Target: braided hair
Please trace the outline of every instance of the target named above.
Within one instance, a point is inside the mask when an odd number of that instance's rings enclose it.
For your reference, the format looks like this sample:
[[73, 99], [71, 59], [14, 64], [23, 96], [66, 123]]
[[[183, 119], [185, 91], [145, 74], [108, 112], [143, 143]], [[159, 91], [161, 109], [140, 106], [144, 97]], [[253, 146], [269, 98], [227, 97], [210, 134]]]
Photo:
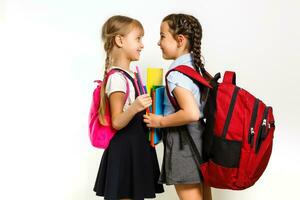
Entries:
[[204, 65], [202, 61], [201, 47], [202, 31], [202, 27], [198, 20], [193, 16], [192, 15], [182, 14], [170, 14], [163, 19], [163, 22], [167, 22], [170, 28], [170, 31], [172, 35], [175, 39], [180, 34], [185, 36], [188, 40], [188, 47], [192, 57], [193, 65], [198, 73], [202, 72], [200, 73], [204, 76], [203, 77], [209, 80], [212, 78], [210, 74], [205, 70]]

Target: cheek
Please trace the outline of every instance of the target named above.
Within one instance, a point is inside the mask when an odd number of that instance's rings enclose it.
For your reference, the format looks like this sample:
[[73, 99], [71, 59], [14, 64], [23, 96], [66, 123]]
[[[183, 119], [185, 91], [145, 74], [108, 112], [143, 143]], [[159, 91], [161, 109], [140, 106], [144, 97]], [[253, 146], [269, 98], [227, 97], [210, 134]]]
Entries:
[[171, 52], [173, 52], [176, 48], [172, 42], [170, 41], [165, 41], [163, 45], [163, 47], [166, 51]]
[[162, 39], [164, 40], [161, 40], [161, 45], [160, 46], [165, 49], [168, 49], [170, 44], [169, 43], [166, 39]]
[[136, 40], [132, 40], [128, 45], [129, 49], [131, 49], [133, 51], [138, 49], [140, 45], [141, 44], [137, 41]]

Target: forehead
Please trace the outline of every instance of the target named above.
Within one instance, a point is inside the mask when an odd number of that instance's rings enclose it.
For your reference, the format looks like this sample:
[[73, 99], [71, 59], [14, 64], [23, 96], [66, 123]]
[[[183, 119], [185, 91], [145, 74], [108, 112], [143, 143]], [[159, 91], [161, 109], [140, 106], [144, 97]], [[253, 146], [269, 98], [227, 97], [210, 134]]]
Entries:
[[169, 32], [169, 26], [167, 22], [162, 22], [160, 28], [162, 33], [166, 33], [165, 34]]
[[137, 26], [133, 26], [135, 27], [132, 27], [131, 31], [128, 33], [132, 35], [143, 36], [144, 34], [144, 30], [141, 28]]

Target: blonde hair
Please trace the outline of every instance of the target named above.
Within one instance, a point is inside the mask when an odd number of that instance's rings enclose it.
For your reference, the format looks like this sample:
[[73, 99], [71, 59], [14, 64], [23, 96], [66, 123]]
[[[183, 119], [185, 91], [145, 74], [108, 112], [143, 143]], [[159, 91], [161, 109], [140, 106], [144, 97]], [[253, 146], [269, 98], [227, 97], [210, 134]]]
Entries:
[[[124, 36], [130, 32], [133, 28], [138, 28], [142, 30], [143, 33], [144, 31], [142, 24], [137, 20], [126, 16], [118, 15], [116, 15], [111, 17], [103, 24], [102, 28], [102, 32], [101, 36], [104, 43], [104, 49], [106, 53], [105, 66], [104, 74], [103, 79], [105, 80], [108, 69], [110, 68], [112, 63], [112, 59], [110, 55], [112, 50], [115, 45], [115, 37], [118, 35]], [[107, 98], [105, 92], [105, 88], [106, 84], [101, 87], [100, 95], [101, 95], [100, 105], [98, 111], [100, 123], [102, 124], [106, 124], [106, 121], [104, 117], [106, 109], [106, 103], [108, 99]]]

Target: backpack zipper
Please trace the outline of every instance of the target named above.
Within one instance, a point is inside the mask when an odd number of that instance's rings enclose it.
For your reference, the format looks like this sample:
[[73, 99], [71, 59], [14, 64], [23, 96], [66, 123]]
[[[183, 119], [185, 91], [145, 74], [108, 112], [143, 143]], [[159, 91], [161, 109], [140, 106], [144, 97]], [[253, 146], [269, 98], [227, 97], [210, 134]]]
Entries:
[[263, 114], [263, 117], [261, 125], [259, 129], [258, 135], [256, 141], [256, 146], [255, 151], [257, 154], [261, 146], [262, 142], [262, 141], [266, 138], [264, 137], [263, 136], [267, 129], [267, 120], [269, 109], [271, 107], [266, 107]]
[[[270, 118], [266, 126], [266, 130], [263, 132], [262, 133], [262, 139], [264, 140], [267, 136], [271, 128], [275, 128], [275, 122], [273, 119], [271, 122]], [[270, 107], [269, 106], [268, 111], [269, 114], [270, 110], [272, 110], [272, 107]]]
[[253, 110], [251, 118], [249, 131], [248, 138], [248, 145], [249, 143], [252, 149], [254, 141], [255, 130], [254, 132], [255, 124], [257, 116], [259, 101], [261, 101], [257, 98], [256, 97], [255, 102], [253, 108]]

